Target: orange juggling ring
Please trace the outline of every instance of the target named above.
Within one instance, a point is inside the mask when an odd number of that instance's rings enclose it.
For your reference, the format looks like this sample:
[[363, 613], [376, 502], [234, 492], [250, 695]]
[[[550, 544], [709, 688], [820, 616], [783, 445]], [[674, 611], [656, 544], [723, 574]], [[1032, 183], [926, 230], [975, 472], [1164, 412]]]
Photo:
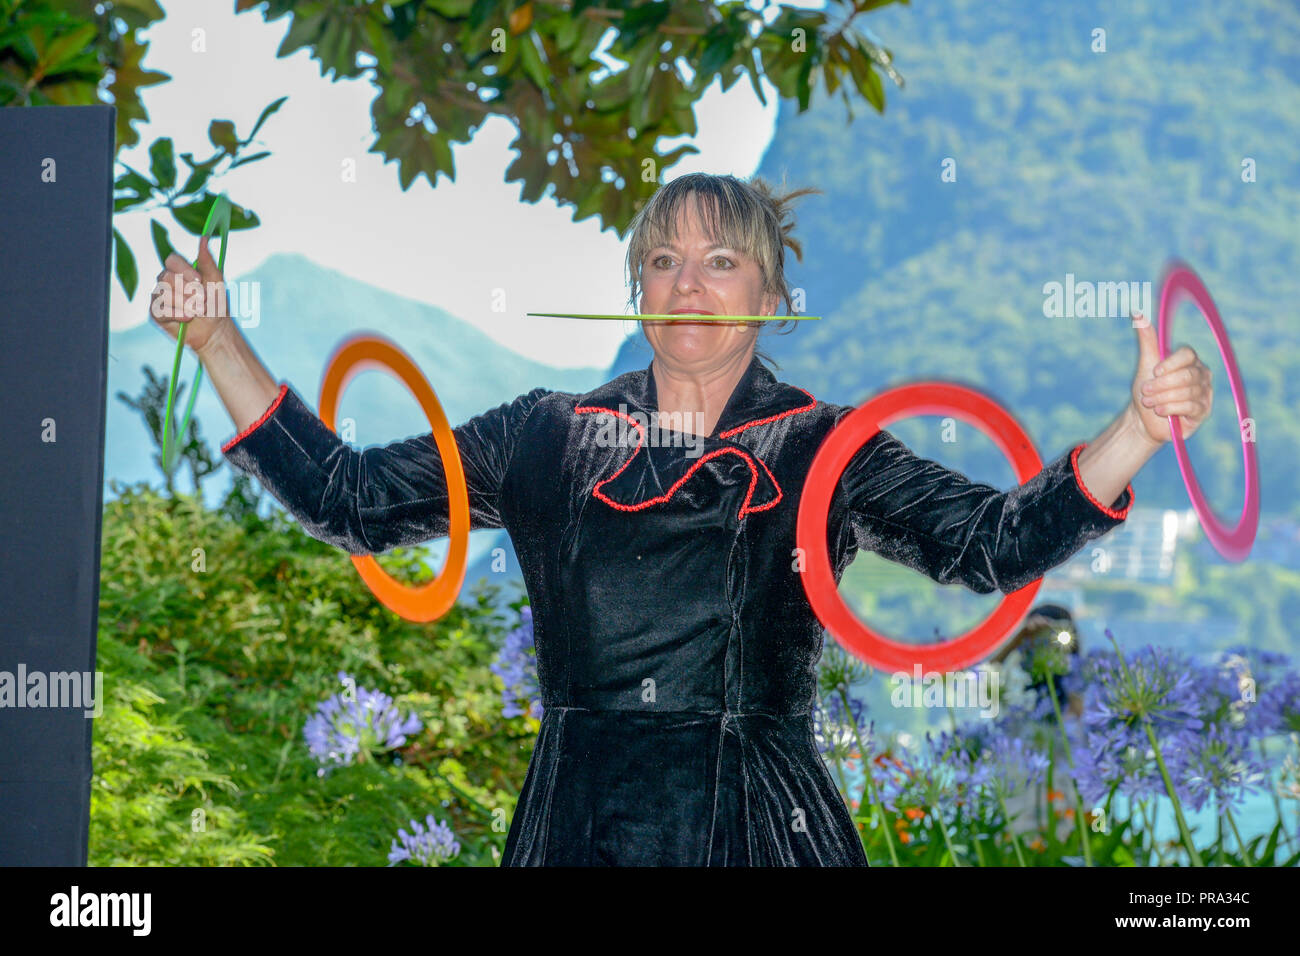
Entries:
[[827, 436], [812, 462], [797, 515], [796, 542], [807, 561], [802, 577], [804, 589], [819, 620], [843, 647], [875, 668], [910, 673], [918, 662], [925, 671], [946, 671], [965, 668], [986, 658], [1012, 631], [1027, 612], [1042, 583], [1041, 577], [1006, 596], [989, 617], [963, 636], [935, 645], [916, 645], [897, 642], [863, 624], [840, 598], [829, 558], [827, 520], [833, 494], [849, 461], [879, 430], [908, 415], [950, 415], [984, 431], [1010, 461], [1021, 484], [1041, 471], [1042, 463], [1029, 438], [1011, 416], [991, 399], [966, 387], [942, 382], [919, 382], [887, 391], [856, 408]]
[[388, 371], [400, 379], [419, 402], [431, 427], [442, 462], [448, 490], [450, 526], [449, 530], [450, 548], [442, 571], [431, 583], [417, 587], [401, 584], [389, 576], [371, 555], [350, 556], [360, 575], [377, 598], [393, 612], [410, 621], [423, 623], [438, 619], [453, 606], [466, 574], [470, 520], [466, 481], [454, 434], [436, 394], [416, 365], [396, 344], [375, 335], [358, 335], [344, 341], [336, 350], [327, 363], [319, 400], [320, 418], [334, 432], [334, 415], [341, 393], [354, 376], [368, 369]]

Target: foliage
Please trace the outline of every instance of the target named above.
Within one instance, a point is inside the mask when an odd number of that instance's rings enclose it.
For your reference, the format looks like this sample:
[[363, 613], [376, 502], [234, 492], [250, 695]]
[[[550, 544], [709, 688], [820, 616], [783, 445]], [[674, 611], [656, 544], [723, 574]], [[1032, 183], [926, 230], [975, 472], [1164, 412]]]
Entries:
[[[0, 107], [91, 105], [109, 101], [116, 109], [116, 155], [140, 142], [132, 124], [150, 119], [141, 98], [144, 88], [171, 80], [168, 74], [143, 68], [142, 61], [150, 46], [139, 35], [165, 16], [156, 0], [0, 0]], [[150, 167], [148, 176], [120, 162], [124, 170], [115, 179], [114, 213], [142, 207], [144, 211], [165, 207], [180, 226], [197, 237], [216, 197], [206, 187], [226, 171], [271, 155], [267, 151], [241, 156], [269, 115], [279, 109], [287, 97], [281, 97], [263, 110], [248, 137], [240, 140], [230, 120], [212, 120], [208, 135], [217, 152], [205, 160], [195, 160], [192, 152], [179, 155], [190, 171], [180, 183], [172, 138], [160, 137], [149, 146]], [[113, 228], [115, 273], [127, 297], [134, 297], [140, 275], [135, 255], [117, 228]], [[151, 236], [161, 264], [174, 249], [165, 225], [151, 218]], [[257, 215], [237, 205], [232, 210], [231, 231], [257, 226]]]
[[[498, 857], [532, 748], [534, 729], [524, 720], [501, 716], [501, 684], [490, 669], [508, 624], [497, 612], [497, 588], [486, 585], [432, 625], [412, 625], [382, 608], [339, 551], [310, 538], [279, 510], [262, 519], [243, 497], [230, 509], [208, 510], [193, 496], [162, 497], [147, 487], [114, 485], [115, 498], [105, 505], [98, 647], [109, 703], [95, 727], [90, 861], [104, 864], [269, 863], [280, 865], [385, 865], [398, 830], [432, 814], [452, 829], [462, 848], [450, 865], [491, 865]], [[304, 742], [303, 726], [322, 701], [340, 690], [339, 670], [392, 695], [403, 713], [415, 712], [424, 728], [391, 753], [317, 776], [318, 763]], [[432, 572], [409, 552], [398, 550], [379, 559], [392, 576], [412, 584], [429, 579]], [[191, 831], [194, 810], [205, 810], [206, 832]]]
[[[839, 91], [852, 121], [855, 95], [884, 112], [884, 88], [877, 69], [902, 85], [889, 51], [852, 23], [858, 15], [889, 4], [894, 0], [833, 0], [826, 10], [801, 10], [773, 3], [625, 0], [432, 0], [359, 5], [349, 0], [237, 0], [237, 10], [261, 9], [266, 20], [292, 17], [278, 56], [306, 48], [334, 78], [367, 76], [380, 89], [370, 108], [378, 136], [371, 150], [396, 163], [403, 190], [422, 174], [434, 185], [440, 173], [455, 178], [452, 144], [465, 142], [490, 115], [503, 115], [516, 124], [518, 157], [507, 171], [507, 181], [521, 182], [521, 199], [532, 203], [547, 195], [573, 206], [576, 221], [596, 215], [622, 237], [630, 220], [660, 182], [663, 171], [696, 148], [685, 143], [659, 153], [659, 138], [696, 135], [693, 106], [717, 76], [726, 90], [745, 74], [762, 100], [761, 75], [805, 111], [820, 80], [829, 96]], [[597, 58], [598, 50], [627, 66], [614, 72]]]
[[153, 0], [0, 0], [0, 106], [90, 105], [106, 100], [117, 108], [117, 150], [137, 145], [139, 138], [131, 124], [149, 119], [141, 94], [144, 88], [168, 81], [170, 75], [141, 66], [150, 44], [138, 35], [164, 16], [162, 8]]

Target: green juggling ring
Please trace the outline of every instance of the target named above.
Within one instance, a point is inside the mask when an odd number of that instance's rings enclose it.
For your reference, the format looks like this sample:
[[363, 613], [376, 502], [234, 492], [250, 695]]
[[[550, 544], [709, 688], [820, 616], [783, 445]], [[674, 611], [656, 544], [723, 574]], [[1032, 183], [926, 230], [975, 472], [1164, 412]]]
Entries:
[[665, 321], [718, 321], [722, 322], [753, 321], [820, 320], [821, 316], [797, 315], [714, 315], [682, 314], [638, 314], [634, 315], [616, 314], [536, 313], [525, 313], [531, 316], [600, 320]]
[[[231, 206], [226, 194], [222, 193], [217, 197], [210, 210], [201, 234], [201, 240], [211, 236], [215, 229], [220, 234], [220, 249], [217, 263], [219, 271], [223, 270], [231, 215]], [[165, 412], [162, 459], [164, 471], [169, 471], [171, 462], [170, 429], [174, 399], [177, 389], [178, 375], [188, 323], [182, 323], [178, 336]], [[186, 434], [203, 374], [203, 368], [200, 362], [193, 384], [190, 398], [178, 434], [178, 438]], [[192, 265], [198, 267], [197, 258]]]

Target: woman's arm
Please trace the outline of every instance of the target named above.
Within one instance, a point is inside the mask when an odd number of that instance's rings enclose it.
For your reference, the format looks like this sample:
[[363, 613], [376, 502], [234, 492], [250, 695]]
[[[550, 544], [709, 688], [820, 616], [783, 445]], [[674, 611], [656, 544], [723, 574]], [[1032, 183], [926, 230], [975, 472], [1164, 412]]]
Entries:
[[238, 326], [226, 317], [211, 335], [202, 349], [195, 351], [205, 372], [211, 380], [234, 423], [237, 432], [243, 432], [261, 417], [278, 395], [280, 387], [252, 349]]
[[836, 571], [841, 572], [857, 549], [869, 550], [919, 571], [942, 584], [958, 583], [978, 593], [1012, 593], [1064, 562], [1087, 543], [1117, 526], [1126, 518], [1134, 497], [1129, 485], [1116, 497], [1101, 500], [1085, 489], [1075, 468], [1083, 443], [1059, 455], [1021, 486], [1004, 492], [915, 454], [887, 430], [882, 430], [857, 453], [846, 468], [832, 504], [831, 545], [836, 548]]
[[1094, 498], [1102, 502], [1114, 501], [1161, 445], [1145, 432], [1133, 408], [1129, 405], [1079, 454], [1077, 464], [1083, 485]]
[[884, 429], [862, 448], [846, 469], [839, 488], [840, 517], [836, 571], [841, 573], [856, 548], [867, 548], [924, 573], [940, 583], [959, 583], [982, 594], [998, 589], [1007, 594], [1034, 581], [1125, 519], [1133, 502], [1131, 479], [1171, 435], [1171, 416], [1179, 416], [1181, 435], [1188, 439], [1211, 413], [1213, 397], [1212, 373], [1188, 345], [1160, 358], [1157, 332], [1150, 322], [1134, 315], [1139, 354], [1128, 405], [1094, 440], [1060, 455], [1022, 486], [1004, 493], [915, 455]]
[[[236, 327], [232, 335], [213, 340], [200, 356], [240, 433], [221, 446], [224, 456], [234, 467], [257, 478], [311, 536], [356, 555], [377, 554], [449, 533], [449, 497], [440, 454], [432, 433], [359, 451], [339, 439], [286, 383], [276, 384]], [[549, 390], [539, 388], [474, 418], [453, 430], [464, 469], [470, 507], [471, 529], [503, 528], [498, 498], [515, 444], [529, 413]]]

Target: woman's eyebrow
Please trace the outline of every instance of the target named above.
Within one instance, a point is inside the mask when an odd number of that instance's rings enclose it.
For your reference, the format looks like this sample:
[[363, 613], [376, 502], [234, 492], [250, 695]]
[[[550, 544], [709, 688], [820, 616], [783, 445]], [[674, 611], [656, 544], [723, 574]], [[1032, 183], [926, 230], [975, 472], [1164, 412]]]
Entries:
[[[721, 249], [737, 254], [741, 254], [739, 247], [724, 243], [715, 243], [705, 248], [711, 251]], [[678, 246], [674, 243], [665, 243], [651, 247], [651, 252], [665, 249], [676, 252], [680, 251]]]

